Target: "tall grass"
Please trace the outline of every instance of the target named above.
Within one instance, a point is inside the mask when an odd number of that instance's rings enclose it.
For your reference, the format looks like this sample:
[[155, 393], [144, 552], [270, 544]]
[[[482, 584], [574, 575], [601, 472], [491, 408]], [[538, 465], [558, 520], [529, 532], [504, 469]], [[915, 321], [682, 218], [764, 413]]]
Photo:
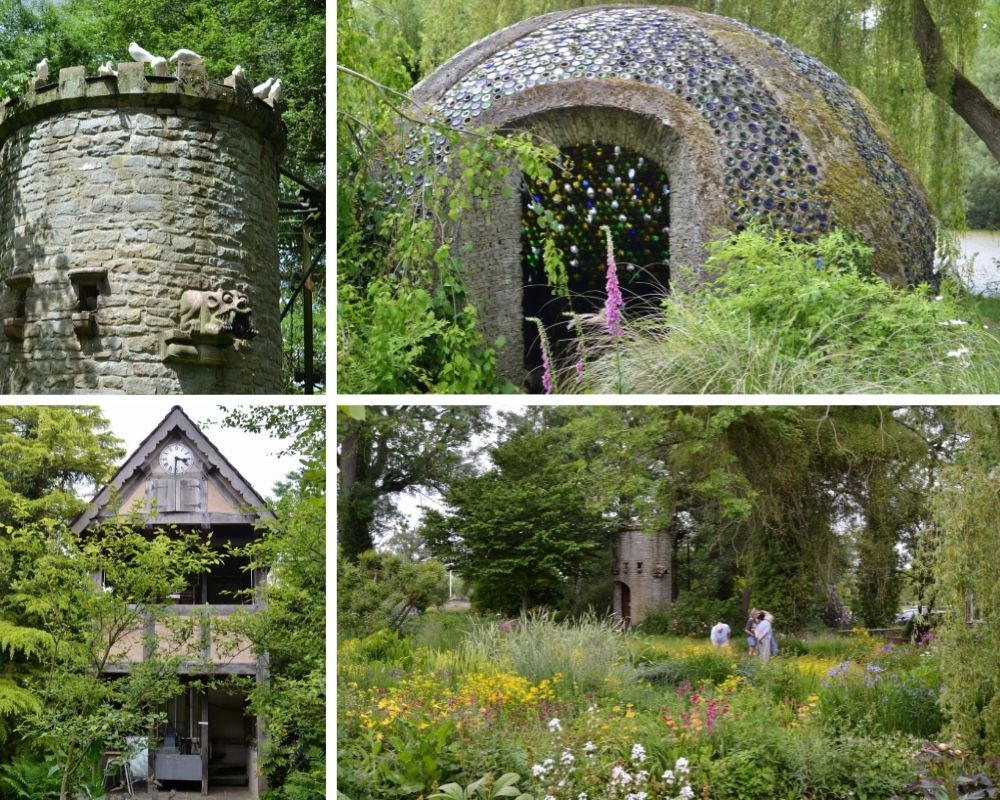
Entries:
[[587, 615], [575, 621], [559, 622], [549, 612], [538, 612], [522, 617], [514, 630], [502, 631], [494, 624], [477, 624], [466, 636], [459, 649], [459, 658], [466, 663], [479, 663], [487, 661], [515, 672], [535, 683], [546, 679], [552, 680], [558, 675], [563, 686], [572, 686], [580, 693], [598, 692], [610, 682], [623, 682], [630, 672], [624, 658], [626, 637], [613, 619]]
[[964, 295], [956, 282], [946, 281], [939, 296], [924, 288], [910, 290], [891, 287], [869, 269], [870, 251], [839, 230], [815, 243], [793, 242], [779, 232], [755, 227], [712, 245], [705, 271], [718, 276], [710, 285], [676, 293], [663, 300], [662, 310], [627, 308], [629, 322], [620, 338], [591, 325], [583, 330], [588, 362], [575, 385], [583, 391], [637, 393], [991, 393], [1000, 391], [1000, 341], [982, 321], [983, 309]]

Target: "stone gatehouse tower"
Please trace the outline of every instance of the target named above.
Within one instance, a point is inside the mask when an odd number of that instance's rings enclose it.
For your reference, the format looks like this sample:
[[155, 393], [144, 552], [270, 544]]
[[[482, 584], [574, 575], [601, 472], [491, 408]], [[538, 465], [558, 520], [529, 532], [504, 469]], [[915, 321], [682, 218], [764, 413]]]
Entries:
[[142, 63], [120, 63], [116, 76], [87, 76], [83, 67], [60, 69], [57, 83], [29, 85], [26, 96], [0, 106], [0, 342], [0, 393], [274, 393], [280, 391], [282, 354], [279, 321], [279, 285], [277, 239], [277, 169], [286, 141], [280, 114], [267, 102], [254, 98], [247, 79], [228, 77], [223, 85], [210, 83], [201, 65], [178, 65], [176, 75], [146, 75]]
[[664, 534], [652, 535], [640, 530], [627, 530], [619, 535], [613, 565], [614, 582], [613, 605], [615, 615], [627, 625], [640, 623], [651, 609], [661, 604], [669, 603], [672, 598], [672, 545], [670, 537]]

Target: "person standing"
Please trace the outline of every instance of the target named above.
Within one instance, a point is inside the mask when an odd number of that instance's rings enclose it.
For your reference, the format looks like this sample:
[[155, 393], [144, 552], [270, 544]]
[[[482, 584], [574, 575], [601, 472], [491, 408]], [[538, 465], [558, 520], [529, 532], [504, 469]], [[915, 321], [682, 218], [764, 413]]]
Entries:
[[721, 620], [716, 623], [711, 630], [710, 635], [710, 639], [713, 645], [718, 648], [728, 645], [731, 633], [730, 626]]
[[757, 620], [758, 610], [755, 608], [751, 610], [745, 626], [745, 631], [747, 635], [748, 655], [753, 657], [756, 653], [757, 640], [755, 636], [755, 628]]
[[769, 661], [771, 654], [771, 640], [772, 634], [771, 623], [768, 621], [764, 612], [760, 610], [754, 630], [757, 646], [757, 653], [761, 662], [766, 663]]
[[771, 628], [770, 643], [770, 649], [771, 655], [777, 655], [779, 651], [776, 637], [776, 633], [773, 626], [775, 619], [773, 615], [770, 612], [764, 611], [766, 621], [770, 624]]

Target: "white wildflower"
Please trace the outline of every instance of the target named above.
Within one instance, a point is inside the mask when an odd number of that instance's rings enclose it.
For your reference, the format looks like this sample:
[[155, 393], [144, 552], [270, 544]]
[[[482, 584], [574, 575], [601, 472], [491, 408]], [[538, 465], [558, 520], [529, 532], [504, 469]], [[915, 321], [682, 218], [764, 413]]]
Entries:
[[597, 712], [598, 711], [598, 707], [596, 704], [592, 704], [587, 708], [587, 712], [592, 714]]
[[694, 792], [690, 785], [684, 785], [680, 790], [679, 797], [683, 800], [692, 800], [694, 797]]
[[588, 756], [592, 756], [596, 751], [598, 749], [596, 743], [589, 741], [584, 744], [584, 751]]
[[663, 772], [662, 779], [669, 785], [673, 785], [675, 779], [675, 775], [673, 770], [668, 769]]
[[545, 800], [557, 800], [553, 795], [549, 794], [547, 794], [544, 799]]
[[616, 765], [612, 767], [610, 783], [611, 786], [619, 786], [623, 787], [632, 784], [632, 777], [623, 767]]
[[635, 781], [637, 785], [645, 783], [648, 779], [650, 774], [649, 771], [643, 770], [637, 772], [635, 776]]
[[952, 358], [961, 358], [965, 356], [970, 355], [971, 351], [967, 348], [963, 346], [956, 350], [950, 351], [946, 354], [947, 357]]
[[644, 746], [639, 743], [633, 745], [631, 753], [631, 759], [633, 763], [640, 764], [646, 759], [646, 752]]
[[687, 773], [689, 766], [688, 768], [689, 763], [687, 759], [683, 757], [681, 757], [676, 760], [675, 765], [675, 770], [679, 773]]
[[950, 327], [948, 326], [954, 327], [963, 326], [967, 324], [964, 320], [953, 319], [951, 320], [943, 321], [939, 322], [940, 326]]
[[586, 792], [582, 792], [578, 795], [577, 800], [589, 800], [589, 798]]
[[537, 778], [540, 777], [544, 777], [547, 773], [546, 769], [543, 765], [535, 763], [531, 768], [532, 776]]
[[554, 718], [548, 722], [548, 728], [550, 732], [556, 732], [561, 731], [561, 723], [558, 718]]
[[569, 749], [565, 749], [562, 753], [560, 757], [560, 763], [565, 766], [568, 766], [573, 764], [575, 760], [573, 753]]
[[640, 792], [630, 793], [626, 795], [626, 800], [646, 800], [648, 794], [644, 791], [638, 791]]

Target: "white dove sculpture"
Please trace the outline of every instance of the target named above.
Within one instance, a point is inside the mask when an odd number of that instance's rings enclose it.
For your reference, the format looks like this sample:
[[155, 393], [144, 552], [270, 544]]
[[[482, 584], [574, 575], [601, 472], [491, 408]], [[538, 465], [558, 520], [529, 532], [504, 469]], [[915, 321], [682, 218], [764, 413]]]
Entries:
[[273, 105], [277, 103], [281, 99], [282, 93], [282, 84], [280, 78], [273, 83], [266, 100]]
[[138, 62], [153, 63], [157, 61], [159, 57], [153, 55], [133, 41], [129, 44], [128, 51], [134, 61]]
[[242, 79], [246, 79], [245, 73], [241, 66], [242, 65], [237, 64], [234, 68], [231, 73], [233, 77]]
[[43, 84], [48, 82], [49, 68], [47, 57], [46, 57], [36, 64], [36, 81]]
[[266, 97], [275, 79], [273, 77], [267, 79], [265, 82], [253, 88], [252, 92], [254, 97], [262, 99]]
[[198, 64], [202, 64], [204, 61], [203, 57], [188, 49], [180, 48], [169, 59], [169, 63]]
[[98, 67], [97, 74], [102, 77], [117, 77], [117, 71], [113, 69], [113, 61], [109, 60]]

